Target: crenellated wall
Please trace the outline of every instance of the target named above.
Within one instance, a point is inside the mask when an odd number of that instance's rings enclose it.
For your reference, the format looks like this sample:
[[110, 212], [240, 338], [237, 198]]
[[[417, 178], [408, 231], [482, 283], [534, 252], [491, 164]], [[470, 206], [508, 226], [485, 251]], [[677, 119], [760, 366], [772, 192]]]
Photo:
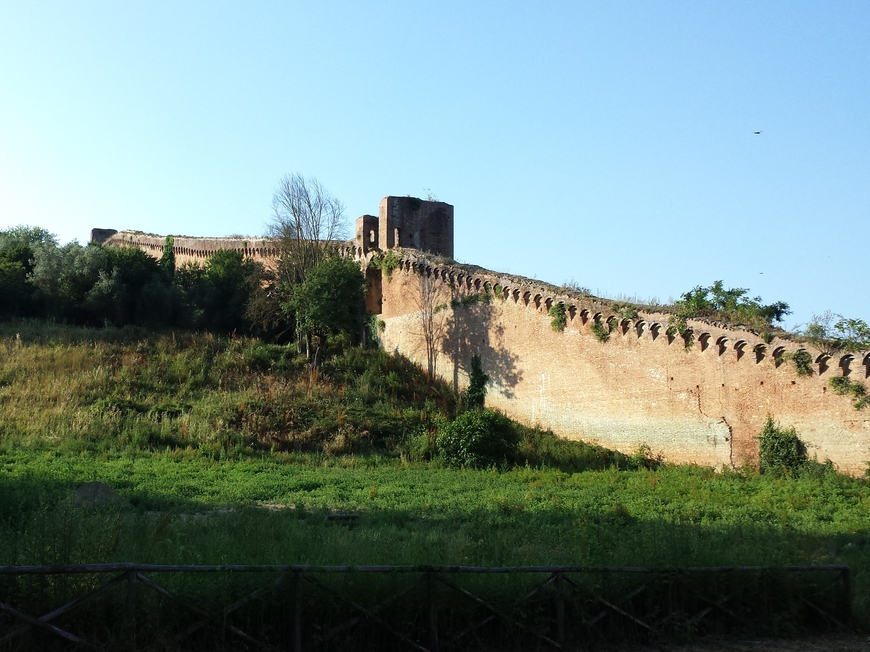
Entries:
[[[668, 333], [668, 313], [641, 312], [630, 320], [615, 313], [610, 302], [586, 296], [565, 294], [564, 290], [525, 278], [503, 275], [471, 266], [435, 262], [414, 249], [393, 249], [400, 263], [388, 273], [369, 263], [385, 249], [382, 234], [372, 235], [379, 220], [367, 215], [358, 225], [356, 241], [340, 245], [342, 254], [358, 260], [371, 286], [366, 305], [385, 323], [380, 338], [385, 348], [405, 355], [427, 367], [427, 340], [434, 352], [435, 372], [461, 389], [466, 387], [471, 356], [478, 353], [491, 380], [486, 402], [516, 419], [550, 428], [559, 436], [594, 441], [629, 453], [644, 445], [670, 460], [723, 467], [756, 460], [758, 435], [768, 415], [796, 429], [818, 461], [832, 460], [842, 472], [861, 475], [870, 459], [870, 410], [856, 411], [849, 396], [836, 395], [828, 384], [831, 377], [843, 374], [870, 387], [870, 352], [829, 356], [813, 350], [813, 375], [799, 376], [789, 358], [803, 345], [779, 337], [767, 342], [758, 334], [717, 323], [690, 320], [691, 338]], [[254, 238], [173, 238], [177, 263], [202, 263], [218, 249], [229, 248], [271, 265], [278, 251], [270, 240]], [[157, 258], [162, 254], [165, 237], [123, 231], [108, 238], [107, 244], [139, 247]], [[552, 330], [549, 308], [558, 303], [565, 304], [566, 326], [562, 332]], [[592, 329], [596, 322], [609, 338], [601, 343]], [[425, 314], [430, 315], [429, 328], [422, 328]]]
[[[204, 238], [173, 236], [173, 249], [178, 266], [189, 263], [202, 264], [218, 250], [229, 249], [242, 252], [245, 256], [266, 264], [272, 264], [276, 258], [278, 251], [273, 240], [266, 238], [244, 238], [240, 237]], [[107, 245], [138, 247], [155, 258], [161, 258], [165, 246], [166, 236], [147, 234], [136, 231], [124, 231], [115, 233], [103, 241]]]
[[[674, 461], [689, 461], [722, 468], [756, 460], [758, 435], [768, 414], [785, 426], [794, 426], [819, 461], [832, 460], [843, 473], [862, 474], [870, 457], [870, 412], [855, 410], [849, 397], [835, 394], [828, 384], [833, 375], [846, 375], [861, 382], [870, 377], [870, 352], [829, 356], [813, 352], [813, 376], [799, 376], [789, 357], [803, 345], [777, 338], [767, 342], [753, 332], [700, 321], [690, 321], [691, 338], [668, 333], [668, 314], [642, 313], [632, 320], [615, 315], [610, 303], [586, 297], [569, 296], [534, 281], [451, 265], [433, 265], [409, 251], [382, 286], [383, 346], [405, 354], [425, 367], [427, 360], [420, 296], [433, 294], [442, 308], [436, 373], [464, 388], [472, 354], [480, 355], [491, 384], [486, 403], [520, 420], [550, 428], [560, 436], [587, 440], [628, 452], [645, 445]], [[548, 310], [555, 302], [566, 305], [566, 326], [563, 332], [553, 331]], [[610, 335], [604, 343], [590, 329], [597, 321]]]

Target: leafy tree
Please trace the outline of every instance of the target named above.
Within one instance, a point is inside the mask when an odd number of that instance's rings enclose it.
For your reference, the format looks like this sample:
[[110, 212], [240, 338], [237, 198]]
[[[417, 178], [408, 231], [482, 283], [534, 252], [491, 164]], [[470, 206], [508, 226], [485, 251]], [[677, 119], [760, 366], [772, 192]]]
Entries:
[[[344, 333], [357, 341], [361, 336], [366, 319], [365, 298], [365, 278], [358, 265], [353, 261], [336, 255], [322, 261], [311, 270], [303, 282], [290, 289], [290, 297], [284, 308], [294, 317], [298, 331], [304, 336], [307, 357], [315, 367], [319, 364], [322, 348], [328, 335]], [[315, 343], [317, 349], [311, 349]]]
[[870, 348], [870, 326], [861, 319], [850, 319], [829, 311], [819, 315], [815, 315], [804, 331], [803, 336], [818, 348], [829, 353], [836, 351], [844, 351], [848, 352], [864, 350]]
[[35, 250], [42, 247], [57, 247], [56, 238], [46, 230], [38, 227], [19, 226], [0, 231], [0, 297], [4, 298], [0, 304], [0, 317], [20, 316], [34, 314], [35, 307], [33, 303], [34, 287], [26, 280], [33, 270]]
[[170, 278], [175, 275], [176, 261], [174, 250], [174, 237], [171, 235], [166, 235], [163, 252], [159, 262], [160, 266], [167, 274]]
[[487, 390], [486, 386], [489, 380], [489, 376], [483, 372], [481, 360], [478, 355], [472, 355], [469, 385], [464, 396], [464, 401], [466, 409], [483, 409]]
[[201, 326], [221, 332], [247, 331], [248, 324], [245, 318], [245, 309], [252, 292], [252, 288], [257, 285], [262, 273], [262, 266], [253, 260], [244, 258], [242, 252], [224, 249], [217, 251], [208, 259], [200, 283]]
[[94, 243], [84, 246], [73, 242], [60, 247], [52, 244], [36, 247], [34, 253], [34, 265], [29, 280], [35, 287], [34, 299], [39, 302], [41, 313], [47, 316], [62, 319], [68, 319], [80, 323], [90, 321], [91, 307], [87, 298], [88, 294], [100, 278], [101, 271], [105, 273], [107, 268], [106, 248]]
[[725, 289], [723, 281], [719, 280], [709, 287], [697, 286], [690, 291], [681, 295], [681, 299], [675, 303], [678, 320], [692, 318], [712, 318], [748, 326], [769, 327], [775, 322], [781, 322], [786, 315], [791, 314], [789, 304], [780, 301], [769, 304], [763, 304], [760, 297], [748, 298], [748, 289], [744, 288]]
[[447, 464], [458, 467], [485, 468], [502, 463], [516, 454], [519, 438], [515, 428], [511, 421], [501, 413], [486, 409], [467, 411], [460, 415], [453, 421], [442, 428], [436, 440], [437, 450]]

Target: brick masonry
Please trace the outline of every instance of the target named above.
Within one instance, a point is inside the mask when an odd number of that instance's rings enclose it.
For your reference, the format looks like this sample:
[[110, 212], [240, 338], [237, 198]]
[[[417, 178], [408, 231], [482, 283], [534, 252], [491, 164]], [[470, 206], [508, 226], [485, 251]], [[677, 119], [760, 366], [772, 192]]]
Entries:
[[[668, 314], [642, 313], [630, 320], [614, 314], [609, 302], [567, 293], [539, 282], [445, 262], [453, 253], [453, 207], [448, 204], [389, 196], [381, 202], [379, 216], [364, 216], [357, 221], [356, 240], [342, 245], [341, 252], [359, 261], [369, 281], [368, 309], [385, 323], [380, 339], [387, 350], [399, 352], [427, 368], [427, 340], [436, 353], [436, 373], [460, 390], [466, 386], [471, 355], [480, 354], [485, 372], [492, 377], [486, 403], [523, 422], [552, 429], [559, 436], [590, 441], [630, 453], [644, 446], [674, 462], [690, 462], [722, 468], [757, 461], [757, 436], [769, 414], [783, 426], [794, 426], [818, 461], [831, 460], [842, 472], [861, 475], [870, 459], [870, 411], [856, 411], [849, 397], [836, 395], [829, 386], [830, 377], [843, 374], [868, 385], [870, 352], [831, 357], [812, 350], [814, 375], [798, 376], [787, 356], [803, 347], [799, 342], [776, 339], [766, 344], [757, 334], [715, 323], [689, 321], [694, 337], [688, 347], [681, 337], [668, 335]], [[173, 238], [177, 263], [202, 263], [218, 249], [232, 248], [266, 264], [273, 264], [278, 251], [267, 238]], [[108, 236], [107, 244], [139, 247], [157, 258], [162, 254], [165, 237], [123, 231]], [[390, 248], [401, 263], [387, 275], [369, 262]], [[560, 302], [566, 305], [567, 327], [561, 332], [552, 330], [549, 306]], [[590, 328], [597, 322], [611, 334], [601, 343]], [[432, 315], [427, 339], [422, 317]]]

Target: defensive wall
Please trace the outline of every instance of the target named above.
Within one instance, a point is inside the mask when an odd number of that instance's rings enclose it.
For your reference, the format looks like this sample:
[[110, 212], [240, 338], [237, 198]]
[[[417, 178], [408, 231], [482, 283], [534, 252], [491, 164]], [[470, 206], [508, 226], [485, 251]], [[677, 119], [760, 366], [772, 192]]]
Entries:
[[[870, 411], [855, 410], [851, 397], [836, 394], [829, 385], [830, 378], [842, 375], [870, 386], [870, 352], [827, 354], [786, 338], [765, 339], [757, 333], [715, 322], [690, 320], [682, 336], [669, 328], [669, 313], [641, 310], [627, 319], [610, 302], [528, 279], [452, 262], [453, 207], [441, 202], [392, 202], [390, 196], [382, 201], [380, 214], [357, 219], [356, 239], [341, 246], [342, 253], [358, 261], [369, 279], [368, 309], [382, 321], [379, 337], [386, 350], [399, 352], [462, 389], [467, 386], [471, 355], [479, 355], [490, 380], [487, 403], [520, 421], [549, 428], [561, 437], [587, 440], [630, 453], [644, 445], [672, 461], [726, 467], [756, 460], [758, 435], [769, 414], [785, 427], [793, 426], [819, 461], [831, 460], [841, 472], [862, 475], [870, 458]], [[175, 237], [176, 262], [203, 262], [218, 248], [233, 248], [263, 263], [273, 261], [277, 251], [267, 239]], [[162, 254], [165, 237], [124, 232], [111, 235], [107, 243], [140, 247], [157, 258]], [[802, 348], [812, 355], [812, 376], [798, 376], [791, 359]], [[565, 329], [553, 330], [550, 307], [564, 303]], [[396, 247], [395, 242], [413, 245]]]

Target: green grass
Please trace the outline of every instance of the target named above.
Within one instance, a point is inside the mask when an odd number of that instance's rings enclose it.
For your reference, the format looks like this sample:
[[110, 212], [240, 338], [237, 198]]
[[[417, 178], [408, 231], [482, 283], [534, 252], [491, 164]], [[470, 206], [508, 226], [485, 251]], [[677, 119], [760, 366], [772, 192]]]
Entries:
[[[334, 357], [314, 379], [289, 348], [201, 335], [152, 335], [136, 331], [93, 331], [19, 322], [0, 329], [0, 565], [122, 561], [201, 564], [396, 564], [709, 566], [720, 565], [849, 564], [855, 576], [854, 610], [863, 623], [870, 612], [870, 485], [820, 466], [798, 477], [769, 477], [749, 469], [718, 473], [702, 466], [663, 466], [643, 455], [628, 456], [521, 427], [520, 453], [496, 469], [446, 469], [427, 447], [440, 426], [456, 412], [456, 398], [447, 386], [431, 383], [405, 360], [377, 351], [352, 350]], [[75, 509], [67, 499], [76, 487], [88, 481], [104, 481], [130, 503], [128, 508]], [[324, 520], [330, 511], [359, 513], [360, 519], [348, 525]]]

